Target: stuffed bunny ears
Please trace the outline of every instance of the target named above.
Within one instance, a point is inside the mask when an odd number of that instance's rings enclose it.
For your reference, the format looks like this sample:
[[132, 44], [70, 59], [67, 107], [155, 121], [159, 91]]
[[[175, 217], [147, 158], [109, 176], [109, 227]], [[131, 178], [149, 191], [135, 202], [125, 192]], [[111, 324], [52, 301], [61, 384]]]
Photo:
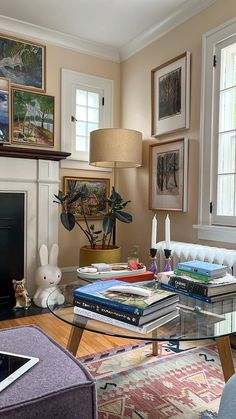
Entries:
[[55, 242], [50, 249], [50, 254], [48, 254], [48, 248], [46, 244], [42, 244], [39, 250], [39, 253], [41, 266], [50, 265], [57, 265], [57, 261], [58, 257], [59, 249], [58, 245]]

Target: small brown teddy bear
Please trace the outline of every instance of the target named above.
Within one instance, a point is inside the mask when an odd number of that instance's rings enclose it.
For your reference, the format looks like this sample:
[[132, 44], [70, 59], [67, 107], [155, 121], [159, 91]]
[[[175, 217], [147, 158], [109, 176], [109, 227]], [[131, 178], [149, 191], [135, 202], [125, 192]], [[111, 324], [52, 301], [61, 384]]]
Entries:
[[15, 295], [16, 303], [14, 307], [14, 309], [23, 308], [26, 310], [30, 307], [31, 303], [31, 299], [30, 299], [27, 291], [25, 288], [25, 279], [23, 278], [22, 280], [18, 280], [18, 281], [14, 279], [12, 280], [13, 284], [13, 288], [15, 292]]

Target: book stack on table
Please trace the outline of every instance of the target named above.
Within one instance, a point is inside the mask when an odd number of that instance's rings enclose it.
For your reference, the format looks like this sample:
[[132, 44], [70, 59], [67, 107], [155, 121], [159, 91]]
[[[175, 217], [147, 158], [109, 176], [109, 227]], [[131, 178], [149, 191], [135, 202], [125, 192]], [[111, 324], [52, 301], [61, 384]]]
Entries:
[[236, 297], [236, 278], [228, 273], [227, 272], [227, 267], [222, 265], [195, 260], [193, 261], [178, 263], [177, 268], [169, 272], [162, 272], [158, 274], [158, 279], [161, 284], [161, 288], [167, 290], [180, 293], [181, 294], [210, 303], [224, 300], [224, 299]]
[[106, 281], [98, 281], [79, 288], [74, 291], [74, 313], [94, 320], [98, 320], [116, 326], [122, 327], [138, 333], [147, 333], [163, 325], [179, 315], [176, 305], [179, 300], [179, 296], [171, 292], [155, 287], [155, 281], [151, 281], [146, 283], [135, 283], [131, 284], [127, 282], [116, 280], [108, 280]]

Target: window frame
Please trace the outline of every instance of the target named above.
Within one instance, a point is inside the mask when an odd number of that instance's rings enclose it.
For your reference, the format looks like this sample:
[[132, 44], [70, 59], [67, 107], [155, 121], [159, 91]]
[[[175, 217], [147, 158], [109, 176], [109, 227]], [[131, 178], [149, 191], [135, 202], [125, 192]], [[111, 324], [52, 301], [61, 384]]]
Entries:
[[[72, 123], [71, 116], [74, 116], [74, 105], [76, 90], [76, 88], [79, 88], [103, 91], [104, 104], [102, 104], [102, 109], [101, 126], [98, 128], [109, 128], [113, 126], [113, 96], [114, 84], [113, 80], [74, 71], [66, 69], [62, 69], [61, 72], [61, 150], [72, 153], [67, 159], [61, 161], [61, 167], [67, 168], [89, 170], [98, 170], [98, 168], [88, 165], [88, 152], [87, 155], [87, 160], [85, 152], [74, 152], [73, 140], [75, 140], [76, 121]], [[99, 168], [100, 171], [111, 171], [111, 169], [103, 168]]]
[[[210, 213], [210, 204], [213, 198], [213, 182], [212, 178], [215, 167], [213, 161], [214, 154], [213, 139], [213, 111], [214, 99], [213, 95], [214, 79], [214, 57], [216, 53], [216, 46], [236, 34], [236, 18], [229, 21], [203, 35], [202, 40], [202, 69], [201, 104], [200, 127], [200, 179], [199, 202], [199, 220], [197, 225], [192, 226], [198, 230], [198, 238], [204, 240], [211, 240], [229, 243], [235, 243], [236, 228], [231, 226], [223, 225], [216, 225], [215, 220], [213, 220], [212, 211]], [[204, 198], [209, 196], [209, 200]], [[211, 116], [209, 118], [209, 109]]]

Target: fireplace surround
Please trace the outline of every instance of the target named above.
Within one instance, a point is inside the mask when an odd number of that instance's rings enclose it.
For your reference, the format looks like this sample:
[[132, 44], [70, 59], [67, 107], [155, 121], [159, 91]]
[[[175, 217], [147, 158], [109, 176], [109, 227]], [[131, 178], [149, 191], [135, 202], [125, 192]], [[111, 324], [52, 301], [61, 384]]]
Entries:
[[[52, 150], [43, 150], [0, 145], [0, 193], [20, 194], [23, 198], [24, 214], [24, 239], [22, 243], [24, 248], [22, 252], [23, 256], [23, 273], [26, 280], [26, 287], [31, 297], [32, 297], [36, 289], [36, 285], [34, 280], [35, 270], [39, 263], [38, 254], [39, 247], [44, 243], [49, 247], [54, 243], [58, 243], [58, 206], [53, 204], [53, 199], [59, 188], [59, 161], [70, 155], [69, 153], [60, 152]], [[4, 281], [4, 272], [0, 271], [0, 281]]]

